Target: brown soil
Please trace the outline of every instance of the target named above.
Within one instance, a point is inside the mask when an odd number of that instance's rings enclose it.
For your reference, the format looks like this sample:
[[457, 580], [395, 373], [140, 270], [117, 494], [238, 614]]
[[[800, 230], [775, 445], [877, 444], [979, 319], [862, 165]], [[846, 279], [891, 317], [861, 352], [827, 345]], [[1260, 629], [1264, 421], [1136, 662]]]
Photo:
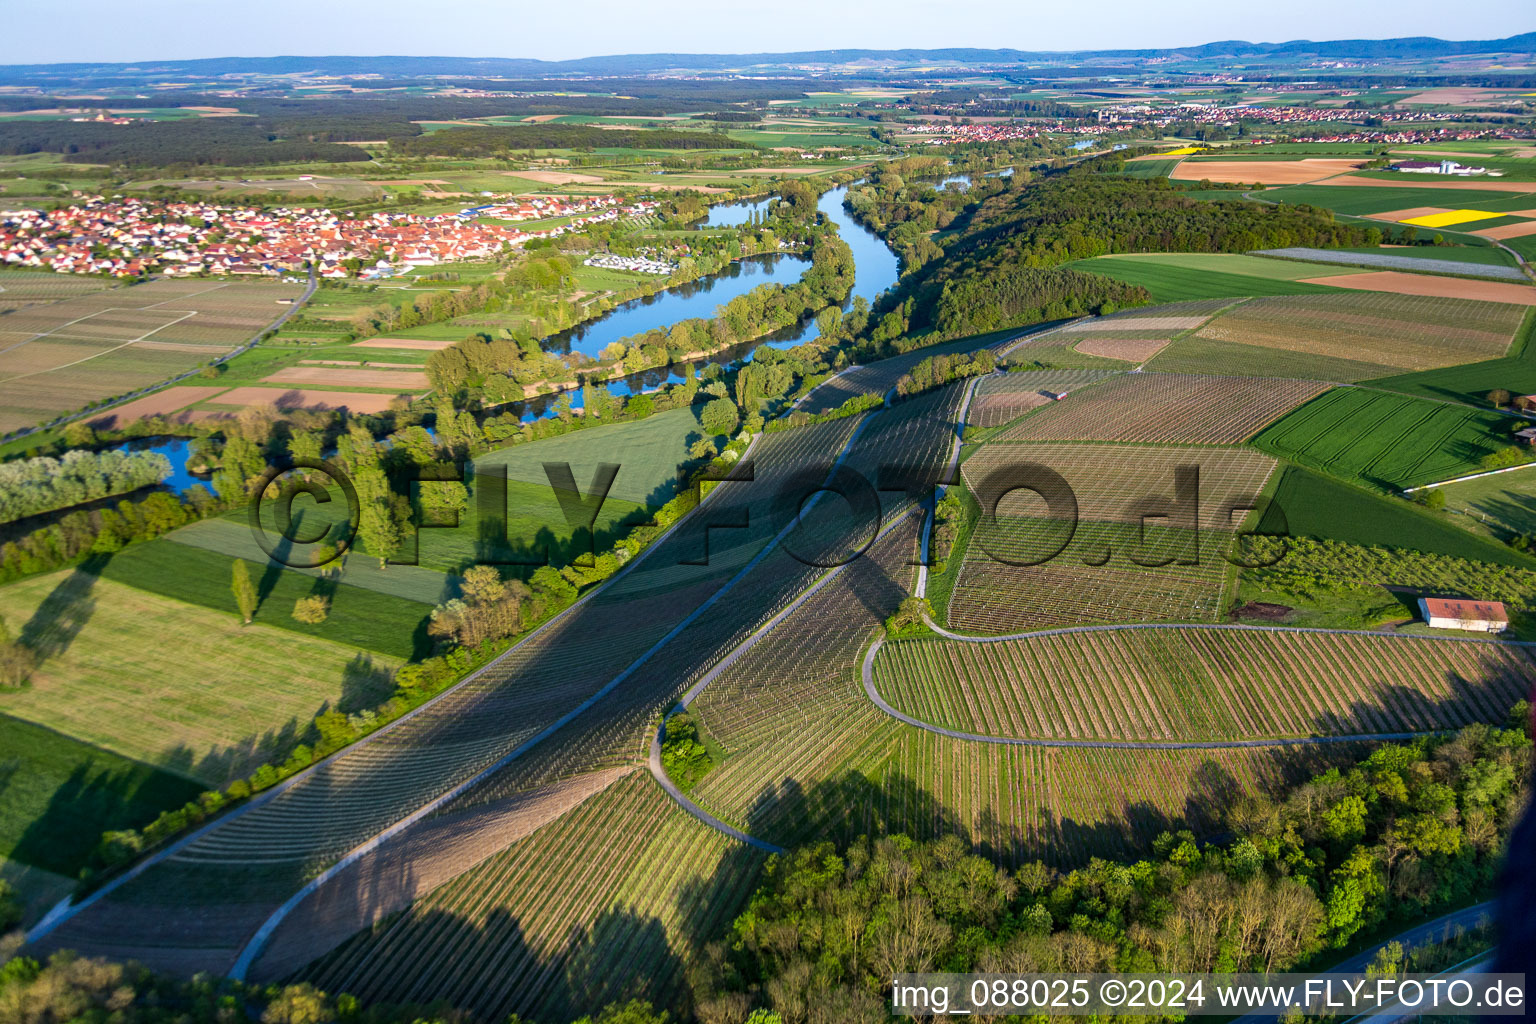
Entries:
[[1536, 306], [1536, 287], [1510, 283], [1488, 282], [1393, 271], [1384, 271], [1306, 279], [1302, 282], [1359, 290], [1385, 292], [1396, 294], [1480, 300], [1531, 306]]
[[1483, 237], [1496, 240], [1523, 237], [1536, 234], [1536, 218], [1523, 223], [1511, 224], [1477, 230], [1470, 232]]
[[1450, 212], [1448, 208], [1434, 207], [1418, 207], [1364, 215], [1369, 219], [1398, 222], [1436, 214]]
[[225, 390], [223, 386], [177, 386], [117, 406], [88, 421], [93, 428], [110, 429], [117, 428], [137, 419], [153, 416], [162, 416], [180, 411], [188, 406], [207, 399]]
[[1257, 619], [1267, 621], [1282, 622], [1288, 620], [1293, 611], [1290, 607], [1278, 604], [1259, 602], [1250, 602], [1235, 610], [1232, 614], [1232, 619]]
[[[245, 407], [272, 405], [283, 411], [300, 408], [323, 409], [345, 408], [353, 412], [374, 413], [387, 411], [397, 397], [411, 397], [377, 393], [275, 388], [255, 386], [245, 386], [232, 389], [217, 397], [216, 406]], [[205, 412], [203, 418], [210, 414]]]
[[1182, 161], [1169, 176], [1178, 180], [1205, 180], [1234, 183], [1296, 184], [1312, 182], [1353, 171], [1364, 165], [1363, 161], [1333, 158], [1311, 158], [1293, 161], [1242, 160], [1224, 161]]
[[440, 339], [382, 338], [375, 338], [354, 343], [352, 347], [364, 348], [428, 350], [432, 351], [445, 349], [451, 347], [456, 342]]
[[1160, 351], [1169, 343], [1169, 339], [1145, 340], [1130, 340], [1106, 335], [1082, 340], [1073, 347], [1081, 353], [1140, 364], [1150, 359]]
[[261, 381], [270, 384], [324, 385], [392, 389], [400, 392], [422, 390], [430, 386], [425, 372], [418, 369], [409, 371], [363, 368], [348, 368], [321, 366], [294, 366], [280, 370]]

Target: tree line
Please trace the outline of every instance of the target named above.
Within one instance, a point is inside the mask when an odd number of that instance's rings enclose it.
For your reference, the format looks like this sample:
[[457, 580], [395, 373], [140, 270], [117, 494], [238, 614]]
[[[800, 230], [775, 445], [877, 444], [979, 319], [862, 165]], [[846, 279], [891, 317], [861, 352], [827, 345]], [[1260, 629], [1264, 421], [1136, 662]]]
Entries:
[[94, 451], [73, 449], [56, 458], [45, 456], [0, 463], [0, 524], [161, 483], [171, 474], [171, 465], [165, 455], [154, 452], [133, 452], [117, 450]]
[[756, 1006], [773, 1010], [786, 1022], [874, 1024], [888, 1020], [890, 977], [902, 972], [1266, 972], [1322, 967], [1338, 959], [1353, 937], [1396, 922], [1410, 922], [1485, 894], [1494, 880], [1530, 779], [1532, 743], [1525, 729], [1530, 710], [1521, 702], [1506, 729], [1474, 724], [1457, 734], [1380, 747], [1345, 769], [1330, 769], [1276, 797], [1240, 796], [1228, 814], [1231, 842], [1203, 845], [1188, 831], [1164, 832], [1154, 843], [1151, 857], [1128, 864], [1096, 859], [1064, 874], [1036, 861], [1009, 869], [972, 849], [956, 834], [921, 843], [903, 835], [865, 836], [841, 846], [822, 841], [770, 859], [761, 887], [693, 975], [695, 1013], [701, 1024], [735, 1024]]
[[758, 147], [731, 139], [724, 133], [659, 129], [611, 130], [584, 125], [546, 123], [497, 126], [452, 128], [417, 137], [391, 139], [389, 145], [391, 157], [449, 156], [456, 157], [485, 157], [502, 155], [514, 150], [603, 148], [696, 150], [705, 149], [753, 149]]

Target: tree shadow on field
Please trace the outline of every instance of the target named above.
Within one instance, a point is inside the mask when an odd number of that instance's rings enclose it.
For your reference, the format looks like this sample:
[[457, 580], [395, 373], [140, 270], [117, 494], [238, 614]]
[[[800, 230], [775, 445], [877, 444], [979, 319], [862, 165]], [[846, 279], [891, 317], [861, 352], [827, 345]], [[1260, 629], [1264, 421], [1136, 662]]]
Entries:
[[110, 559], [109, 555], [93, 555], [59, 582], [41, 603], [21, 629], [18, 636], [19, 643], [31, 651], [39, 663], [63, 654], [67, 651], [95, 613], [97, 598], [94, 591], [101, 572]]

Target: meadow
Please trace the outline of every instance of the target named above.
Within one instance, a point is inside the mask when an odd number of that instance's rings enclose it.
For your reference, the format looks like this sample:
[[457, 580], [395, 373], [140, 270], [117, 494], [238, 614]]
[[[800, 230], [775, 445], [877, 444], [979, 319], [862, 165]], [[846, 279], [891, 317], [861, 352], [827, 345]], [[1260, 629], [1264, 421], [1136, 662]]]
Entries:
[[0, 695], [0, 711], [134, 760], [158, 766], [217, 788], [269, 761], [285, 759], [298, 733], [325, 706], [351, 712], [374, 706], [390, 694], [396, 659], [366, 655], [353, 648], [260, 625], [243, 626], [236, 616], [191, 606], [95, 576], [82, 569], [38, 576], [0, 588], [0, 613], [40, 658], [25, 689]]
[[1252, 440], [1260, 449], [1347, 480], [1358, 480], [1378, 490], [1393, 491], [1477, 472], [1483, 457], [1514, 442], [1511, 433], [1524, 422], [1496, 413], [1363, 388], [1336, 388], [1287, 415]]
[[177, 807], [196, 797], [205, 787], [189, 778], [111, 753], [37, 725], [0, 714], [0, 748], [7, 752], [3, 767], [7, 785], [0, 792], [0, 858], [34, 866], [74, 880], [85, 865], [103, 830], [141, 827], [166, 809]]
[[[432, 605], [348, 585], [335, 587], [329, 616], [321, 625], [301, 624], [290, 616], [296, 601], [317, 591], [317, 582], [309, 576], [270, 564], [249, 566], [261, 600], [253, 621], [290, 633], [311, 636], [391, 658], [419, 659], [430, 655], [433, 645], [425, 630]], [[237, 614], [230, 585], [233, 557], [163, 538], [133, 545], [114, 555], [101, 570], [103, 578], [189, 604], [233, 615]]]
[[1501, 538], [1536, 534], [1536, 473], [1528, 468], [1449, 485], [1441, 489], [1446, 498], [1446, 508], [1460, 513], [1479, 528]]
[[1260, 533], [1336, 540], [1362, 546], [1415, 550], [1497, 564], [1526, 567], [1535, 564], [1529, 556], [1463, 528], [1451, 514], [1433, 512], [1402, 499], [1385, 497], [1366, 488], [1297, 466], [1286, 465], [1271, 488], [1272, 506], [1257, 528]]

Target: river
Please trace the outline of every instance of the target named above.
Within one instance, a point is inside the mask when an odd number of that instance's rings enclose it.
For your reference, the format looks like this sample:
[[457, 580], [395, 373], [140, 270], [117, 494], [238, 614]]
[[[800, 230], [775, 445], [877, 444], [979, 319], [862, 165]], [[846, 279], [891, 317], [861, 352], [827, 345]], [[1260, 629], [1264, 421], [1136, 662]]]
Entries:
[[[547, 351], [563, 353], [577, 351], [596, 357], [608, 343], [693, 317], [713, 317], [716, 307], [766, 282], [793, 283], [809, 264], [803, 257], [783, 255], [744, 259], [714, 275], [623, 304], [599, 318], [551, 337], [543, 343]], [[856, 279], [844, 310], [851, 308], [854, 299], [861, 296], [871, 303], [898, 279], [898, 258], [876, 233], [858, 224], [842, 207], [849, 186], [841, 186], [823, 193], [818, 202], [819, 213], [838, 226], [840, 237], [851, 247]], [[812, 317], [796, 325], [714, 355], [711, 360], [728, 364], [747, 360], [760, 344], [784, 349], [816, 339], [820, 331]], [[609, 391], [617, 395], [631, 395], [681, 380], [681, 372], [671, 367], [654, 369], [608, 382]], [[744, 223], [752, 211], [762, 209], [768, 200], [723, 204], [714, 208], [701, 226], [721, 226]], [[558, 395], [545, 395], [521, 404], [523, 420], [551, 415]], [[570, 394], [574, 407], [581, 407], [580, 391]]]

